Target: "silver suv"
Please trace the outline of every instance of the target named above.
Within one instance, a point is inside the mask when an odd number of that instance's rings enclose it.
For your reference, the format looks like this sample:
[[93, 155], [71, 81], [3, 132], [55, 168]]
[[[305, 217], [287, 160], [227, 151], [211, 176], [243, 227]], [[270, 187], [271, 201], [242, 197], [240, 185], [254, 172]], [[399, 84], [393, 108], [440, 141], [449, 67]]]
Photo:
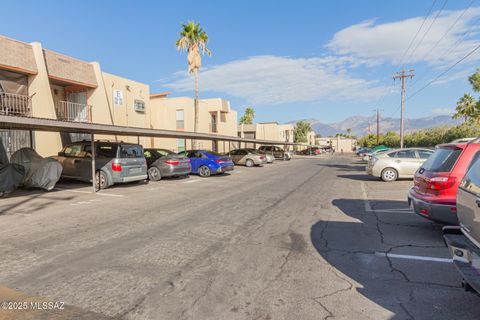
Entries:
[[[139, 181], [147, 179], [147, 164], [144, 155], [142, 145], [119, 142], [96, 141], [95, 145], [96, 185], [97, 189], [104, 189], [116, 183], [122, 183], [135, 181]], [[63, 167], [62, 177], [88, 182], [92, 182], [91, 158], [92, 160], [91, 141], [82, 141], [66, 145], [58, 155], [53, 157], [61, 163]]]

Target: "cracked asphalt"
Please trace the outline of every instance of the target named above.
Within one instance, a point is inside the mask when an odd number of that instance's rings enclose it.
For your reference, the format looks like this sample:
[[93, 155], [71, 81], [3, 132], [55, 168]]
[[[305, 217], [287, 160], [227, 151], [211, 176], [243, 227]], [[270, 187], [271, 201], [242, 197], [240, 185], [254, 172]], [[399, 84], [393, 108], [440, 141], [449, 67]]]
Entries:
[[154, 183], [117, 186], [96, 195], [84, 184], [63, 181], [53, 193], [21, 191], [0, 201], [0, 300], [16, 300], [39, 297], [44, 300], [65, 302], [69, 311], [0, 311], [0, 319], [314, 319], [480, 319], [479, 297], [461, 289], [461, 279], [449, 261], [450, 256], [442, 241], [441, 227], [413, 214], [406, 203], [406, 193], [412, 182], [407, 180], [390, 183], [382, 182], [364, 175], [364, 165], [352, 155], [302, 158], [258, 168], [237, 167], [232, 174], [204, 179], [197, 177], [159, 181]]

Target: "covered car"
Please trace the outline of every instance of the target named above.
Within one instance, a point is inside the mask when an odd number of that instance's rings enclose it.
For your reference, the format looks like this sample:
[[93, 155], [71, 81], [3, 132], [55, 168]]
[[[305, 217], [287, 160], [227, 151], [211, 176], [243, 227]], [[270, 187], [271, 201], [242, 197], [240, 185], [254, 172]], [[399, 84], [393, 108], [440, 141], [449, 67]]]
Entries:
[[12, 192], [21, 185], [25, 175], [25, 168], [21, 165], [9, 163], [6, 153], [5, 149], [1, 140], [0, 141], [0, 196], [8, 194]]
[[61, 164], [57, 161], [51, 158], [42, 158], [37, 152], [31, 148], [22, 148], [15, 152], [10, 159], [11, 163], [23, 166], [25, 169], [25, 176], [22, 183], [23, 186], [29, 188], [41, 188], [47, 190], [52, 190], [57, 182], [60, 178], [63, 169]]

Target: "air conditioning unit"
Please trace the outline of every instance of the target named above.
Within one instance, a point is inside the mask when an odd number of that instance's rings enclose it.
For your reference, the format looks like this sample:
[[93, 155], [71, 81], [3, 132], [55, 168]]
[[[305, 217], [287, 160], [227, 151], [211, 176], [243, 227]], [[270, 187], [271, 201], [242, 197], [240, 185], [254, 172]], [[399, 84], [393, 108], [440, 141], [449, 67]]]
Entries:
[[145, 102], [141, 100], [135, 100], [134, 103], [134, 110], [137, 112], [141, 112], [141, 113], [145, 112]]

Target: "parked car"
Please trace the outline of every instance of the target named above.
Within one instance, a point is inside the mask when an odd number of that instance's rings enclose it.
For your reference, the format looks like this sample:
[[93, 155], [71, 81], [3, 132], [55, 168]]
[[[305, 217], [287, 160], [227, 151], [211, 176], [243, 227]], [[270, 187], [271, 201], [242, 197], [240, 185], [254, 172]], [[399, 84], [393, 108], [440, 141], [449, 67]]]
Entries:
[[371, 160], [372, 158], [373, 157], [381, 154], [391, 150], [391, 149], [386, 148], [384, 149], [378, 149], [369, 153], [365, 154], [362, 159], [362, 160], [367, 162]]
[[248, 148], [240, 149], [231, 150], [228, 154], [236, 165], [240, 164], [241, 165], [245, 165], [246, 167], [261, 166], [267, 162], [266, 156], [257, 152], [257, 150]]
[[305, 155], [318, 155], [322, 153], [320, 148], [318, 147], [310, 147], [308, 148], [301, 151], [300, 150], [300, 154]]
[[285, 150], [277, 146], [260, 146], [260, 148], [258, 149], [261, 154], [269, 154], [273, 155], [276, 159], [289, 160], [291, 160], [293, 156], [291, 152]]
[[147, 162], [148, 168], [148, 176], [149, 180], [154, 181], [158, 181], [165, 177], [172, 177], [188, 175], [191, 171], [190, 159], [184, 156], [179, 155], [170, 150], [162, 149], [146, 148], [148, 149], [144, 149], [144, 155]]
[[[275, 161], [275, 157], [273, 155], [269, 154], [264, 154], [266, 158], [266, 162], [269, 163], [273, 163]], [[256, 150], [258, 152], [260, 151], [256, 149], [253, 150]]]
[[480, 294], [480, 193], [480, 160], [479, 153], [477, 152], [470, 168], [461, 182], [458, 189], [456, 198], [457, 214], [460, 226], [454, 226], [444, 227], [443, 231], [445, 241], [453, 258], [454, 264], [464, 279], [462, 283], [466, 290], [474, 290]]
[[208, 177], [213, 174], [222, 174], [228, 171], [234, 171], [234, 164], [229, 156], [222, 155], [212, 151], [200, 150], [187, 150], [179, 153], [179, 155], [184, 155], [188, 157], [191, 161], [192, 173], [200, 175], [202, 177]]
[[442, 223], [454, 225], [458, 224], [456, 201], [456, 195], [458, 187], [467, 170], [474, 156], [480, 149], [480, 143], [449, 143], [439, 145], [430, 157], [417, 171], [414, 178], [414, 185], [410, 190], [408, 194], [408, 201], [416, 213], [425, 218]]
[[355, 151], [355, 152], [357, 156], [362, 156], [362, 157], [366, 154], [372, 152], [372, 149], [370, 148], [365, 147], [361, 147], [359, 148]]
[[[141, 181], [147, 179], [147, 166], [142, 145], [120, 142], [96, 141], [95, 146], [95, 155], [96, 185], [97, 189], [104, 189], [114, 184], [136, 181]], [[82, 141], [66, 145], [58, 155], [53, 158], [59, 161], [63, 165], [62, 177], [88, 182], [92, 182], [92, 150], [90, 141]]]
[[44, 158], [37, 153], [34, 149], [26, 147], [20, 149], [13, 153], [10, 159], [11, 164], [23, 166], [24, 170], [24, 176], [20, 184], [27, 188], [41, 188], [50, 192], [54, 188], [61, 176], [62, 170], [62, 165], [54, 159], [50, 158]]
[[366, 169], [367, 174], [380, 178], [384, 181], [389, 182], [395, 181], [399, 178], [413, 178], [415, 173], [418, 169], [434, 152], [433, 150], [416, 148], [405, 148], [396, 150], [383, 152], [376, 155], [368, 162]]

